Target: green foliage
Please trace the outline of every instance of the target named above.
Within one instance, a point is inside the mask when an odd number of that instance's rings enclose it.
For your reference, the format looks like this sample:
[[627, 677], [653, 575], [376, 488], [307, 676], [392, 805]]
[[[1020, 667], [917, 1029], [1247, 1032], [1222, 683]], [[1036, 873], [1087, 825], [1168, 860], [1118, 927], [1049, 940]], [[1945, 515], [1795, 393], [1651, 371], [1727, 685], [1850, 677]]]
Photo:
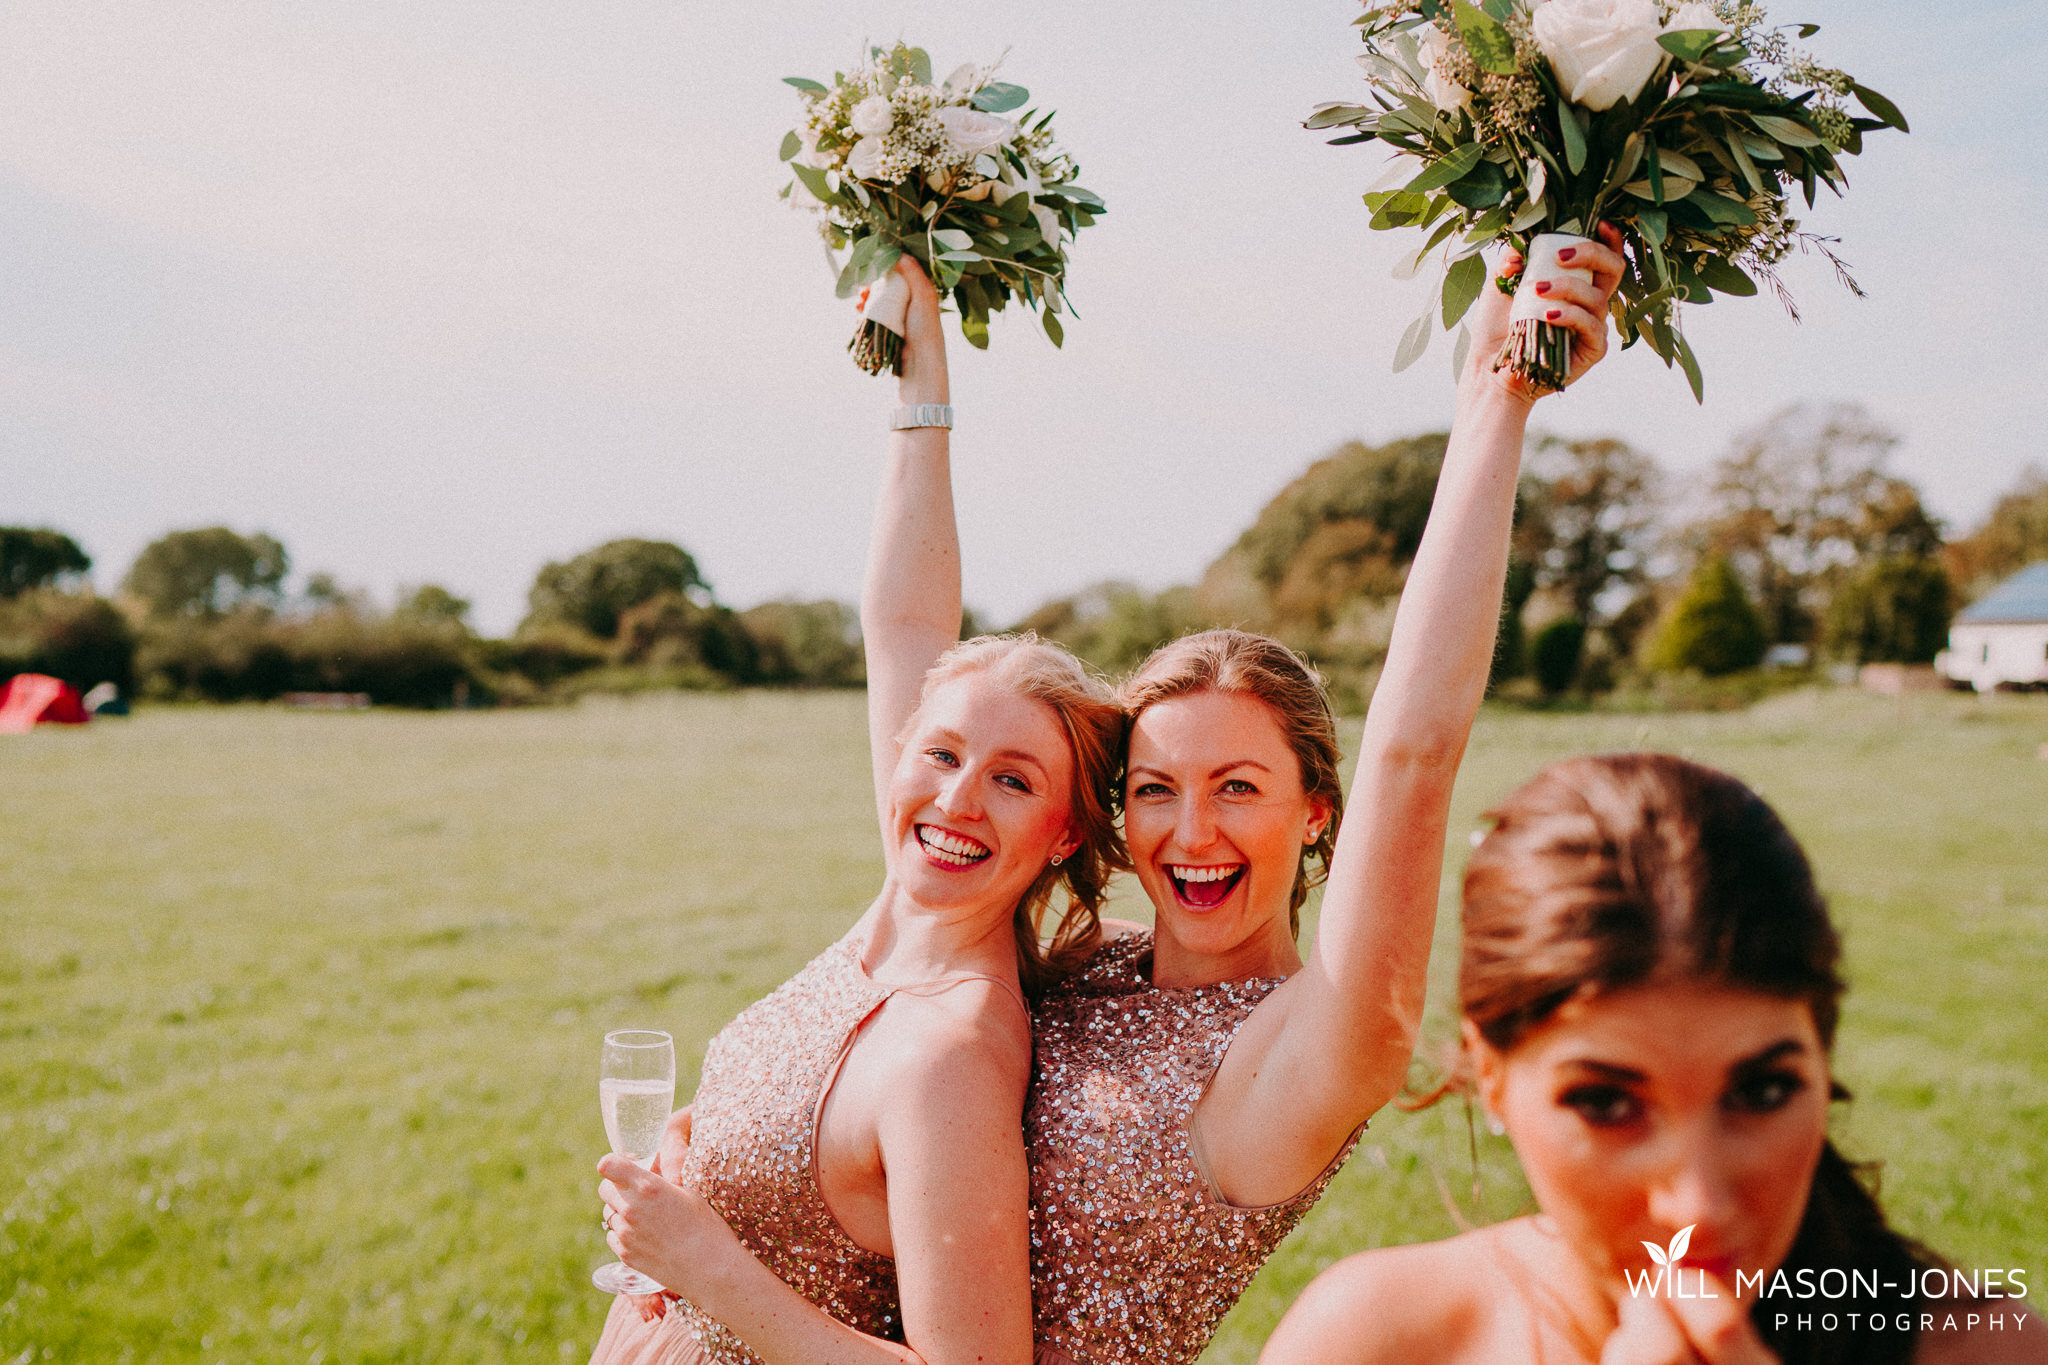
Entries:
[[1095, 585], [1078, 594], [1051, 601], [1017, 624], [1016, 630], [1030, 630], [1063, 645], [1107, 674], [1122, 674], [1135, 668], [1157, 648], [1182, 635], [1224, 623], [1203, 616], [1192, 589], [1181, 587], [1151, 595], [1129, 583], [1113, 581]]
[[670, 542], [618, 538], [564, 562], [549, 562], [542, 567], [529, 594], [528, 627], [552, 623], [572, 625], [604, 641], [616, 635], [623, 613], [663, 593], [686, 593], [707, 590], [693, 557], [681, 547]]
[[465, 625], [472, 603], [455, 595], [439, 585], [425, 584], [402, 593], [394, 611], [396, 616], [426, 621], [439, 621]]
[[578, 626], [556, 620], [525, 625], [509, 640], [482, 642], [480, 659], [489, 671], [521, 677], [532, 687], [545, 689], [578, 674], [603, 666], [611, 657], [611, 645]]
[[1536, 634], [1531, 650], [1531, 658], [1536, 681], [1545, 693], [1553, 696], [1569, 690], [1577, 678], [1587, 635], [1586, 623], [1578, 617], [1567, 616], [1548, 623]]
[[734, 684], [758, 680], [758, 649], [738, 615], [718, 605], [701, 605], [680, 592], [664, 592], [633, 607], [621, 615], [612, 654], [616, 662], [660, 669], [700, 669]]
[[1954, 606], [1954, 591], [1946, 570], [1936, 559], [1923, 556], [1891, 556], [1865, 562], [1837, 588], [1831, 600], [1824, 643], [1830, 654], [1859, 663], [1930, 663], [1946, 645]]
[[2037, 561], [2048, 560], [2048, 474], [2037, 468], [2024, 471], [2012, 490], [2001, 497], [1978, 529], [1948, 547], [1946, 554], [1955, 582], [1973, 599], [2012, 574]]
[[157, 699], [225, 701], [268, 700], [295, 691], [365, 693], [374, 703], [412, 707], [445, 707], [462, 697], [483, 697], [491, 689], [481, 686], [473, 638], [459, 622], [398, 614], [380, 619], [341, 605], [298, 620], [281, 618], [263, 608], [247, 605], [219, 617], [152, 618], [145, 624], [136, 658], [142, 695]]
[[43, 587], [0, 600], [0, 678], [24, 671], [56, 676], [83, 691], [103, 681], [113, 682], [125, 693], [132, 689], [137, 635], [126, 617], [108, 601], [90, 594], [70, 594]]
[[864, 684], [866, 674], [856, 607], [830, 600], [807, 602], [786, 600], [761, 604], [740, 614], [740, 620], [756, 649], [759, 681], [776, 685], [814, 687], [856, 687]]
[[91, 568], [91, 559], [70, 537], [52, 529], [0, 526], [0, 600], [15, 598], [26, 592], [74, 580]]
[[142, 601], [150, 615], [157, 617], [189, 616], [218, 617], [241, 605], [276, 605], [289, 567], [286, 551], [276, 539], [261, 533], [244, 536], [222, 525], [170, 533], [144, 548], [129, 571], [123, 589]]
[[1717, 556], [1704, 561], [1695, 571], [1651, 640], [1647, 662], [1656, 671], [1696, 671], [1711, 678], [1755, 667], [1762, 659], [1769, 643], [1762, 622], [1726, 558]]

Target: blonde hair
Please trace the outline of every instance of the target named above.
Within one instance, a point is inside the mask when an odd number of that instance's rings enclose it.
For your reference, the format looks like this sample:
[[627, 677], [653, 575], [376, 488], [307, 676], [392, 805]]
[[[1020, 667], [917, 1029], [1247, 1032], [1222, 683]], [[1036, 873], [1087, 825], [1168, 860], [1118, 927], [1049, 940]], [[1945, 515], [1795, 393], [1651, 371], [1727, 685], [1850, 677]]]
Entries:
[[[1080, 845], [1060, 863], [1043, 867], [1019, 900], [1013, 918], [1021, 982], [1028, 994], [1040, 991], [1070, 971], [1101, 942], [1100, 912], [1113, 874], [1130, 866], [1117, 823], [1126, 723], [1124, 712], [1107, 685], [1066, 649], [1028, 633], [974, 637], [948, 649], [924, 676], [918, 704], [919, 712], [937, 689], [966, 675], [982, 673], [1012, 694], [1045, 704], [1054, 712], [1066, 737], [1073, 762], [1069, 818]], [[1048, 942], [1043, 927], [1054, 889], [1064, 883], [1067, 899]]]
[[1290, 932], [1299, 936], [1300, 910], [1312, 888], [1326, 878], [1345, 801], [1339, 772], [1340, 754], [1333, 714], [1319, 675], [1306, 661], [1275, 639], [1234, 629], [1217, 629], [1185, 636], [1157, 649], [1119, 688], [1119, 697], [1132, 724], [1151, 705], [1177, 697], [1210, 691], [1255, 698], [1270, 707], [1298, 762], [1303, 786], [1309, 798], [1327, 805], [1330, 813], [1316, 840], [1303, 851], [1290, 901]]

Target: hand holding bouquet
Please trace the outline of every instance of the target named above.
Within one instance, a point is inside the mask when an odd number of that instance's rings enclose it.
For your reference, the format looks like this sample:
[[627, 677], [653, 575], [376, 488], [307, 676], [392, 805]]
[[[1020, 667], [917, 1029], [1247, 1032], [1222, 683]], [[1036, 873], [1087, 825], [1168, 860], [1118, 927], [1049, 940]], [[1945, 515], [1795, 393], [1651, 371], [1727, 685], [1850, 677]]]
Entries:
[[1029, 100], [1026, 89], [992, 79], [992, 69], [967, 64], [936, 85], [926, 52], [900, 43], [891, 49], [871, 48], [868, 64], [827, 84], [787, 77], [806, 102], [802, 123], [785, 137], [780, 152], [796, 177], [782, 194], [819, 214], [829, 251], [849, 249], [837, 282], [841, 298], [866, 288], [862, 325], [848, 347], [866, 372], [900, 372], [907, 291], [893, 266], [905, 254], [916, 260], [959, 309], [963, 334], [977, 348], [987, 347], [988, 317], [1016, 297], [1040, 311], [1043, 327], [1056, 346], [1062, 342], [1067, 239], [1105, 210], [1100, 198], [1074, 183], [1078, 168], [1052, 141], [1051, 114], [1003, 117]]
[[[1679, 326], [1679, 303], [1708, 303], [1713, 292], [1750, 296], [1764, 280], [1798, 316], [1774, 268], [1794, 247], [1824, 253], [1846, 286], [1861, 293], [1824, 238], [1804, 231], [1789, 212], [1795, 186], [1810, 209], [1820, 184], [1839, 194], [1846, 183], [1838, 158], [1861, 151], [1864, 133], [1907, 124], [1892, 103], [1840, 71], [1819, 66], [1766, 19], [1760, 0], [1370, 0], [1360, 21], [1373, 105], [1329, 104], [1313, 112], [1308, 127], [1354, 129], [1337, 143], [1383, 142], [1398, 150], [1395, 186], [1365, 195], [1375, 229], [1417, 228], [1429, 235], [1399, 272], [1410, 275], [1442, 247], [1448, 267], [1429, 311], [1406, 330], [1395, 359], [1398, 371], [1422, 355], [1439, 314], [1446, 329], [1458, 324], [1487, 281], [1480, 250], [1495, 240], [1511, 242], [1529, 257], [1509, 339], [1498, 361], [1541, 387], [1560, 388], [1569, 376], [1570, 340], [1544, 319], [1526, 290], [1556, 276], [1555, 253], [1607, 221], [1620, 229], [1628, 269], [1610, 309], [1626, 346], [1643, 339], [1668, 364], [1682, 366], [1697, 398], [1704, 389], [1698, 363]], [[1848, 111], [1851, 97], [1870, 118]]]

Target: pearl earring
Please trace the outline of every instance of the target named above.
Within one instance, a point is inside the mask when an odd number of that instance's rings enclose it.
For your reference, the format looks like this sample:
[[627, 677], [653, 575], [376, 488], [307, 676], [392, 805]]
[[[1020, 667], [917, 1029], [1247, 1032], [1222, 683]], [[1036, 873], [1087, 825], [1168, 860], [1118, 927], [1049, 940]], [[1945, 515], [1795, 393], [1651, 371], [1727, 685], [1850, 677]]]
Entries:
[[1499, 1137], [1506, 1135], [1506, 1127], [1502, 1120], [1497, 1116], [1488, 1111], [1486, 1125], [1488, 1131], [1492, 1136]]

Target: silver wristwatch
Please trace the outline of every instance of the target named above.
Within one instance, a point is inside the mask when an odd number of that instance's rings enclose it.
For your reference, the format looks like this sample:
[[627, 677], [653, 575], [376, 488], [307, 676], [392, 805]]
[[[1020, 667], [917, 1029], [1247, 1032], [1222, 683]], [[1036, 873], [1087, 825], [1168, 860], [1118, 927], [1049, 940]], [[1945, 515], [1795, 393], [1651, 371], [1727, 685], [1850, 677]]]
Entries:
[[913, 406], [895, 408], [892, 415], [889, 429], [900, 430], [933, 427], [951, 429], [954, 424], [954, 410], [950, 404], [921, 404]]

